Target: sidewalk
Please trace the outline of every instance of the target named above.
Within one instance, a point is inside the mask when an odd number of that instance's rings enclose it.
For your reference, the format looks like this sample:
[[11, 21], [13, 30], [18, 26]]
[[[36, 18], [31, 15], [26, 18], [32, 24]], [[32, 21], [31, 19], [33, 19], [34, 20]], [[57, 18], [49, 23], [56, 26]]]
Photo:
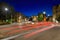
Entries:
[[14, 25], [19, 25], [19, 23], [12, 23], [12, 24], [0, 25], [0, 28], [6, 27], [10, 27]]

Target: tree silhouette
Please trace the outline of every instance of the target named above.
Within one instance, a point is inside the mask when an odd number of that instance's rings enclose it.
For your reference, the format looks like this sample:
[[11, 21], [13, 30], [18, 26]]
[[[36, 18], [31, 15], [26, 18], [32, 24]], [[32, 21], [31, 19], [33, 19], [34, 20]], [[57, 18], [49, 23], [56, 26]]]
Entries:
[[[5, 19], [10, 20], [11, 20], [11, 17], [14, 18], [13, 15], [14, 17], [14, 8], [6, 3], [2, 3], [4, 2], [0, 3], [0, 20], [7, 20]], [[9, 8], [8, 9], [6, 12], [5, 8]]]

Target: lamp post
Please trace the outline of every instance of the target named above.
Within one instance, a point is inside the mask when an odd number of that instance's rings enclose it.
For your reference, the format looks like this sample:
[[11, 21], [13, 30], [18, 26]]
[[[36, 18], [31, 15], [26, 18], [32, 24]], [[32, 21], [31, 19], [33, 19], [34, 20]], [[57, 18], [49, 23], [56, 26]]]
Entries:
[[[7, 13], [9, 10], [6, 6], [4, 9], [6, 12], [6, 23], [8, 21], [7, 18]], [[11, 17], [11, 24], [12, 22], [12, 14], [10, 15]]]
[[46, 21], [46, 12], [45, 11], [43, 12], [44, 16], [44, 21]]
[[7, 14], [8, 8], [4, 8], [4, 9], [6, 12], [6, 23], [8, 21], [7, 18]]

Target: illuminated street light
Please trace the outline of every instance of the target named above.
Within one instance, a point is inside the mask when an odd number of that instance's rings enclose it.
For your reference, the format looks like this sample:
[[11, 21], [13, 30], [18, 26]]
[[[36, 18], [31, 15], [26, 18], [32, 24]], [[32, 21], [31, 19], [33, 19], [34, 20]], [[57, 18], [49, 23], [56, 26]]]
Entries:
[[48, 16], [50, 16], [49, 13]]
[[4, 9], [6, 12], [6, 23], [7, 21], [7, 14], [8, 8], [4, 8]]
[[46, 14], [45, 10], [43, 13], [44, 14]]
[[8, 8], [5, 8], [5, 11], [8, 11]]

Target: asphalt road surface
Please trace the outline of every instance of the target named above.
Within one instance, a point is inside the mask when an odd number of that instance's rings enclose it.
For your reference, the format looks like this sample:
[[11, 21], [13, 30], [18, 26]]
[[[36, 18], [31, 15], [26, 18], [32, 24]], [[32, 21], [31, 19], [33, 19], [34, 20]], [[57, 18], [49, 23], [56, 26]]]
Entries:
[[23, 35], [21, 38], [21, 36], [14, 39], [15, 40], [60, 40], [60, 27], [55, 27], [51, 29], [45, 31], [32, 36], [28, 38], [25, 38]]
[[[54, 23], [50, 23], [44, 22], [46, 23], [41, 23], [35, 24], [31, 25], [33, 24], [22, 25], [24, 26], [16, 25], [15, 24], [11, 26], [10, 24], [10, 27], [5, 27], [1, 28], [3, 27], [0, 28], [0, 32], [2, 32], [0, 35], [0, 37], [2, 33], [4, 37], [3, 36], [1, 40], [60, 40], [59, 37], [60, 39], [59, 34], [60, 36], [60, 27], [56, 26], [54, 25], [56, 24], [52, 25]], [[59, 24], [58, 23], [58, 25], [59, 25]]]

